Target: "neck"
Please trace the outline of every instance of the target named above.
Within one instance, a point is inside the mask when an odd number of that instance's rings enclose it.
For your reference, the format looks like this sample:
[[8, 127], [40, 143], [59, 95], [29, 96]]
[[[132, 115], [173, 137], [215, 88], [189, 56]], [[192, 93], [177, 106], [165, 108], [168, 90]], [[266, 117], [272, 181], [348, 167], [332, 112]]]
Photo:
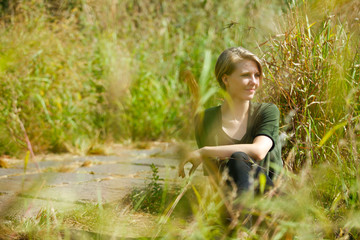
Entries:
[[222, 105], [222, 113], [223, 117], [227, 119], [240, 120], [244, 119], [249, 109], [250, 101], [251, 100], [240, 100], [236, 99], [236, 100], [230, 98], [230, 101], [225, 100], [223, 104]]

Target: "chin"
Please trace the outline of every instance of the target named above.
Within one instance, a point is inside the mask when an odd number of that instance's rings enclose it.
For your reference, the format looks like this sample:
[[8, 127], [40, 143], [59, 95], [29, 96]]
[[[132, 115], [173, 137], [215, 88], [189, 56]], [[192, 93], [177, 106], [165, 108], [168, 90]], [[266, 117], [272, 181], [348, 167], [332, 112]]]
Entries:
[[238, 95], [231, 98], [236, 99], [244, 101], [251, 100], [255, 97], [255, 94], [245, 94], [243, 95]]
[[250, 97], [246, 97], [238, 98], [239, 100], [246, 101], [251, 100], [255, 97], [252, 96]]
[[254, 95], [250, 95], [246, 97], [245, 96], [245, 100], [252, 100], [254, 97]]

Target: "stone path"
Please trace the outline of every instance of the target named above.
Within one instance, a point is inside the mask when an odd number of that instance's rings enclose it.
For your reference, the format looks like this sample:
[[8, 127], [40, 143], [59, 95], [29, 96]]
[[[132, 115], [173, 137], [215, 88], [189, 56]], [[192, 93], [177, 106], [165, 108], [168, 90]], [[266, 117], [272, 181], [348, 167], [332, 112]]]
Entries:
[[[160, 178], [160, 183], [164, 183], [165, 180], [170, 183], [170, 187], [183, 183], [184, 179], [177, 176], [177, 166], [179, 161], [176, 157], [175, 148], [166, 144], [159, 144], [148, 149], [128, 149], [122, 148], [115, 150], [116, 155], [102, 156], [68, 156], [66, 157], [46, 156], [40, 161], [38, 161], [41, 171], [40, 173], [34, 163], [29, 163], [25, 173], [23, 161], [9, 161], [10, 168], [0, 168], [0, 213], [9, 213], [24, 216], [47, 204], [53, 204], [58, 210], [70, 208], [75, 204], [80, 204], [86, 202], [93, 202], [110, 203], [122, 199], [132, 188], [145, 186], [146, 183], [151, 181], [152, 173], [150, 165], [153, 162], [158, 169]], [[14, 199], [22, 201], [22, 207], [16, 209], [15, 213], [9, 210], [9, 203], [14, 202]], [[195, 173], [196, 178], [204, 178], [201, 166]], [[187, 173], [191, 167], [188, 163], [185, 168]]]

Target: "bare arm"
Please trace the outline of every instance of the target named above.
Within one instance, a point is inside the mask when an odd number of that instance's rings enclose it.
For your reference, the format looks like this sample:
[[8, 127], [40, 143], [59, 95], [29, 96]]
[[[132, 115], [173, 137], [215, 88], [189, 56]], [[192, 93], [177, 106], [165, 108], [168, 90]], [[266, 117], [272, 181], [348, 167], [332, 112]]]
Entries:
[[255, 136], [253, 143], [249, 144], [233, 144], [229, 145], [211, 146], [207, 146], [203, 147], [200, 151], [202, 156], [207, 157], [218, 157], [223, 160], [231, 156], [234, 152], [241, 151], [247, 154], [256, 161], [261, 161], [266, 155], [272, 146], [272, 140], [267, 136], [263, 135]]
[[202, 162], [202, 161], [208, 157], [219, 157], [222, 161], [229, 157], [235, 152], [240, 151], [244, 152], [256, 161], [261, 161], [266, 155], [272, 146], [272, 141], [270, 137], [262, 135], [258, 135], [260, 136], [255, 137], [252, 144], [234, 144], [230, 145], [210, 146], [205, 146], [201, 148], [194, 151], [190, 152], [189, 156], [183, 161], [180, 162], [178, 171], [178, 175], [185, 178], [184, 166], [187, 162], [191, 162], [193, 165], [189, 173], [190, 176]]

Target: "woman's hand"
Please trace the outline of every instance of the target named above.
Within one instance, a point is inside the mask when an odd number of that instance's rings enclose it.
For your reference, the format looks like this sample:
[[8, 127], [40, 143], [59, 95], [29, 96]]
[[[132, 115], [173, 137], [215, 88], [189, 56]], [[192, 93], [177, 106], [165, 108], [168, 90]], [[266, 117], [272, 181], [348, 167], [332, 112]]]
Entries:
[[191, 162], [193, 166], [192, 167], [189, 172], [189, 176], [191, 175], [202, 162], [204, 158], [204, 148], [201, 148], [194, 151], [190, 152], [190, 154], [186, 157], [184, 161], [181, 161], [178, 167], [178, 175], [183, 178], [185, 177], [184, 166], [187, 162]]

